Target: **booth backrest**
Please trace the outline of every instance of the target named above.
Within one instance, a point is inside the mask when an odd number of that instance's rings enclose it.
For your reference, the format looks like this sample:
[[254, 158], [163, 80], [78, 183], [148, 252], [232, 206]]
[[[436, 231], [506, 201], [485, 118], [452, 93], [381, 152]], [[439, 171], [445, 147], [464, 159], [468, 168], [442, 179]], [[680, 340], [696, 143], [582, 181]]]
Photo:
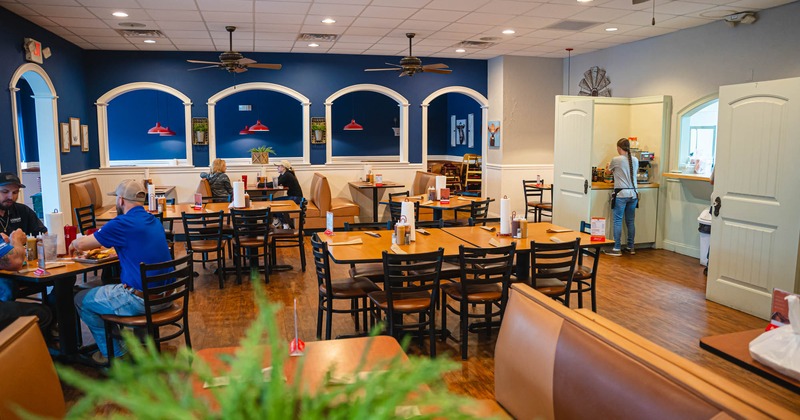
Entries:
[[331, 206], [331, 190], [327, 179], [324, 175], [315, 172], [311, 184], [311, 200], [319, 210], [322, 215], [329, 211]]
[[76, 225], [75, 215], [73, 209], [87, 206], [93, 204], [95, 208], [95, 211], [99, 211], [103, 206], [103, 194], [95, 177], [81, 181], [70, 183], [69, 186], [71, 205], [70, 213], [72, 213], [72, 217], [73, 225]]
[[196, 192], [197, 193], [201, 194], [201, 196], [205, 198], [210, 197], [212, 197], [212, 193], [209, 181], [207, 179], [203, 178], [202, 178], [199, 183]]
[[412, 186], [412, 190], [411, 194], [416, 195], [427, 194], [428, 188], [431, 187], [435, 187], [435, 179], [437, 174], [428, 172], [416, 171], [414, 180]]
[[513, 285], [495, 350], [495, 398], [514, 418], [573, 418], [658, 419], [765, 418], [791, 415], [787, 411], [695, 364], [662, 348], [607, 320], [599, 321], [600, 315], [584, 315], [565, 307], [526, 285]]
[[0, 332], [0, 419], [18, 419], [14, 406], [18, 406], [29, 413], [43, 417], [62, 418], [65, 414], [65, 403], [60, 382], [48, 350], [38, 326], [36, 317], [20, 317]]

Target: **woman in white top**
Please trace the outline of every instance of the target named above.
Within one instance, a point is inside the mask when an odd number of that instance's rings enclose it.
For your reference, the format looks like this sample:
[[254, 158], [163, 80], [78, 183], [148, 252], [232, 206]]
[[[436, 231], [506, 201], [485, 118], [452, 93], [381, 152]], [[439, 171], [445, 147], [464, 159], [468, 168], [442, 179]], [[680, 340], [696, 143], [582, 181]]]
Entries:
[[625, 219], [627, 230], [627, 250], [631, 255], [635, 254], [634, 245], [635, 229], [634, 222], [635, 212], [638, 202], [638, 196], [636, 178], [636, 169], [638, 169], [638, 159], [630, 155], [630, 141], [624, 138], [617, 141], [617, 151], [619, 156], [613, 157], [609, 165], [614, 177], [614, 191], [615, 197], [613, 201], [613, 231], [615, 244], [612, 250], [604, 252], [611, 256], [621, 256], [621, 238], [623, 217]]

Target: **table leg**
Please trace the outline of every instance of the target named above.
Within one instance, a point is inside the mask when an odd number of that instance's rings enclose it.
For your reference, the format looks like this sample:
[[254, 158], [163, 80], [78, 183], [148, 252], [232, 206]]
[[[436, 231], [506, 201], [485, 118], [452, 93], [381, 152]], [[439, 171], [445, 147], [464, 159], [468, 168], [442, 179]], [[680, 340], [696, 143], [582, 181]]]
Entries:
[[378, 222], [379, 218], [378, 217], [378, 188], [374, 188], [372, 189], [373, 193], [373, 222]]
[[441, 209], [434, 208], [433, 211], [433, 219], [434, 221], [441, 220], [443, 216], [443, 210]]
[[522, 251], [516, 251], [516, 276], [518, 280], [522, 280], [526, 281], [529, 279], [530, 269], [530, 252]]
[[78, 351], [77, 339], [78, 325], [76, 310], [73, 300], [73, 287], [76, 282], [76, 276], [60, 278], [55, 281], [53, 293], [56, 301], [55, 305], [59, 324], [59, 335], [60, 349], [63, 354], [69, 356], [75, 355]]

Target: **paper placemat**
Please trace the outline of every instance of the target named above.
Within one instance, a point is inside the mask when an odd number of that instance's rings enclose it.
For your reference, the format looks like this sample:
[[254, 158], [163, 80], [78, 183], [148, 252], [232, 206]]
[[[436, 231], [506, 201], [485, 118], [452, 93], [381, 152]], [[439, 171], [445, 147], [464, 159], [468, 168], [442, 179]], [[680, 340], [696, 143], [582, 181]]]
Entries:
[[269, 205], [272, 206], [278, 207], [281, 206], [290, 206], [292, 205], [290, 204], [294, 202], [282, 202], [278, 201], [279, 202], [270, 202]]
[[362, 244], [363, 240], [360, 238], [355, 238], [353, 239], [348, 241], [338, 242], [330, 242], [329, 241], [328, 246], [332, 246], [349, 245]]
[[434, 203], [434, 201], [427, 200], [429, 201], [425, 201], [421, 203], [419, 204], [421, 205], [430, 205]]
[[559, 233], [572, 232], [572, 230], [567, 228], [551, 228], [547, 229], [548, 234], [549, 233]]
[[487, 242], [491, 245], [495, 247], [497, 247], [501, 246], [501, 243], [494, 238], [492, 238]]
[[496, 228], [495, 227], [485, 226], [480, 226], [481, 229], [491, 232], [495, 232], [496, 230]]
[[396, 244], [392, 244], [390, 248], [394, 253], [400, 255], [404, 255], [408, 253], [402, 249]]
[[[232, 380], [238, 380], [241, 378], [237, 376], [232, 377], [228, 376], [221, 376], [212, 378], [211, 382], [204, 382], [203, 387], [204, 389], [217, 387], [228, 386]], [[266, 367], [261, 370], [263, 377], [264, 382], [270, 382], [271, 378], [272, 367]]]

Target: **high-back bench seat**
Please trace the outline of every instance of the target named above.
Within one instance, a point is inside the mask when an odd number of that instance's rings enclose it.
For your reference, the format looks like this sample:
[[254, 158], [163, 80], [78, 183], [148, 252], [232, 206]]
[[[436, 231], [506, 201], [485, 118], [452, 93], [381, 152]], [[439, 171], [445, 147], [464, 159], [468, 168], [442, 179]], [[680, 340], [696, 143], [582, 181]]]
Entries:
[[310, 197], [308, 201], [306, 217], [305, 228], [312, 229], [326, 228], [326, 212], [331, 211], [334, 216], [334, 227], [343, 227], [345, 222], [354, 223], [355, 217], [359, 215], [360, 209], [354, 202], [348, 199], [340, 197], [332, 198], [330, 186], [326, 177], [320, 173], [314, 173], [311, 184]]
[[96, 214], [114, 207], [114, 205], [103, 206], [103, 198], [105, 195], [101, 190], [98, 182], [96, 178], [92, 178], [75, 182], [69, 184], [69, 188], [71, 204], [70, 212], [73, 226], [77, 226], [77, 223], [73, 209], [87, 206], [93, 203]]
[[796, 418], [795, 414], [697, 365], [590, 311], [569, 309], [524, 284], [516, 284], [512, 288], [495, 349], [495, 399], [513, 417], [522, 419], [543, 418], [651, 419]]

